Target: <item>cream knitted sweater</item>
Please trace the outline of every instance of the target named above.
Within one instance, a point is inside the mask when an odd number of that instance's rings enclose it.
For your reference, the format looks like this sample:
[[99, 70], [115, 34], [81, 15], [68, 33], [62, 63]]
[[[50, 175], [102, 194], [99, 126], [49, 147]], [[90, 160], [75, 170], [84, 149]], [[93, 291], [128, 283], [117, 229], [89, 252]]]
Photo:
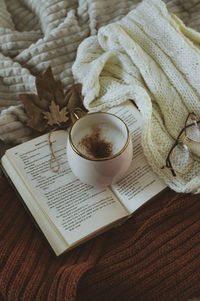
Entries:
[[[145, 154], [154, 171], [173, 189], [180, 192], [191, 192], [196, 193], [200, 192], [200, 156], [195, 157], [195, 162], [190, 172], [185, 175], [178, 174], [175, 178], [167, 168], [161, 169], [169, 151], [180, 131], [184, 126], [188, 112], [194, 112], [200, 117], [200, 34], [184, 25], [175, 15], [169, 14], [164, 3], [159, 0], [144, 0], [138, 7], [119, 21], [101, 28], [96, 36], [90, 37], [83, 41], [79, 47], [76, 60], [73, 66], [73, 74], [77, 81], [83, 83], [84, 104], [91, 111], [101, 110], [119, 104], [128, 99], [134, 99], [144, 118], [144, 125], [142, 137], [142, 145]], [[194, 154], [199, 155], [200, 145]]]

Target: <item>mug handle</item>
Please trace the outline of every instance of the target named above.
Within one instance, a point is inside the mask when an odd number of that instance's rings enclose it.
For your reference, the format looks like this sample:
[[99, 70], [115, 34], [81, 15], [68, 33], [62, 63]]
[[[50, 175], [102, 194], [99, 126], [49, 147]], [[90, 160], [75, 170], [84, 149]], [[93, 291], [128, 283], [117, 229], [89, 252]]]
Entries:
[[72, 119], [72, 124], [73, 124], [82, 117], [86, 115], [87, 113], [80, 108], [76, 107], [78, 108], [73, 109], [71, 113], [70, 112], [71, 121]]

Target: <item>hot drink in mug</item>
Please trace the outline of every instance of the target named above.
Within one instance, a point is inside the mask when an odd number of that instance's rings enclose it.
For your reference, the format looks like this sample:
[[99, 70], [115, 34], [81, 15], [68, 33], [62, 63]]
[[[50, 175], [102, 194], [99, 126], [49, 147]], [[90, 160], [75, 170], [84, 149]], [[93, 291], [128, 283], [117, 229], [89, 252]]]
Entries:
[[69, 133], [69, 137], [67, 145], [67, 155], [69, 164], [75, 176], [85, 183], [95, 186], [105, 186], [113, 184], [121, 178], [130, 166], [132, 159], [132, 144], [129, 131], [126, 124], [117, 116], [109, 113], [103, 112], [89, 113], [79, 118], [74, 111], [74, 115], [77, 119], [71, 128]]

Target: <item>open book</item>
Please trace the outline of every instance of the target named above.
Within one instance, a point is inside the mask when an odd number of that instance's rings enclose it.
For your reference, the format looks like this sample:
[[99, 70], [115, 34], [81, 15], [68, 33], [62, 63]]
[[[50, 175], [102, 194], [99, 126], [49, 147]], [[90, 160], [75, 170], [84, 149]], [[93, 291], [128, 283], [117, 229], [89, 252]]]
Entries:
[[167, 186], [152, 171], [143, 154], [140, 141], [142, 122], [142, 118], [139, 112], [131, 102], [125, 103], [108, 111], [115, 114], [125, 121], [129, 128], [133, 141], [133, 149], [134, 151], [132, 164], [124, 177], [116, 184], [106, 188], [95, 188], [80, 182], [72, 173], [67, 162], [66, 151], [66, 143], [68, 135], [67, 131], [60, 130], [53, 133], [51, 139], [53, 143], [54, 152], [60, 163], [60, 169], [58, 173], [53, 173], [49, 166], [50, 152], [48, 141], [48, 133], [39, 137], [7, 150], [1, 161], [2, 167], [14, 185], [32, 215], [47, 239], [56, 254], [59, 255], [68, 250], [91, 238], [131, 216], [135, 210], [141, 206], [165, 188]]

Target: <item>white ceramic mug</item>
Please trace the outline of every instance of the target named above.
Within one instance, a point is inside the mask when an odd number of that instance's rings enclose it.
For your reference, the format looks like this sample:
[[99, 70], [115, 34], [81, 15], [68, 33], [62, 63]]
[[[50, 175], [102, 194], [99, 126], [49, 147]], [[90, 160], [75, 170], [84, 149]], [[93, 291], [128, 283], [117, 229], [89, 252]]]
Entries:
[[125, 173], [128, 169], [131, 163], [133, 153], [130, 135], [127, 125], [117, 116], [106, 112], [98, 112], [85, 114], [79, 118], [74, 111], [74, 116], [76, 120], [69, 132], [69, 136], [67, 144], [67, 154], [68, 162], [75, 176], [81, 180], [84, 183], [94, 186], [100, 187], [110, 185], [118, 181]]

